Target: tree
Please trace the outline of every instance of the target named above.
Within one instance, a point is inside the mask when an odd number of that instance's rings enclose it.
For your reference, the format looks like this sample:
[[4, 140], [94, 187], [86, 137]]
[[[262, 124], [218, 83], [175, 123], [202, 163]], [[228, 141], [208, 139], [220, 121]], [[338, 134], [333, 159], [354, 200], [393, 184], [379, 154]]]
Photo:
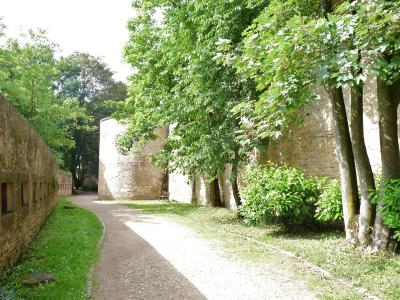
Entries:
[[[231, 163], [233, 167], [232, 178], [234, 196], [238, 207], [240, 202], [237, 186], [238, 164], [247, 157], [237, 138], [240, 130], [241, 117], [232, 111], [233, 107], [244, 98], [252, 97], [255, 91], [251, 81], [243, 80], [232, 67], [217, 65], [214, 60], [220, 35], [227, 36], [236, 42], [240, 41], [242, 32], [257, 14], [260, 8], [256, 5], [247, 6], [247, 1], [234, 0], [227, 3], [223, 1], [202, 2], [196, 1], [134, 1], [133, 5], [138, 10], [138, 17], [132, 20], [129, 25], [131, 39], [125, 50], [126, 59], [138, 71], [131, 77], [130, 96], [124, 107], [119, 112], [118, 116], [129, 120], [129, 130], [119, 141], [120, 149], [126, 153], [140, 141], [145, 141], [154, 138], [153, 132], [155, 128], [173, 125], [173, 129], [165, 142], [165, 148], [155, 159], [158, 165], [193, 176], [204, 176], [213, 182], [217, 197], [219, 193], [217, 178]], [[162, 11], [163, 15], [162, 21], [155, 19], [156, 11]], [[217, 198], [216, 205], [221, 205]]]
[[53, 83], [57, 76], [57, 63], [55, 57], [55, 45], [46, 38], [45, 32], [39, 31], [40, 32], [29, 31], [27, 35], [21, 36], [20, 40], [16, 39], [9, 39], [5, 41], [4, 46], [0, 48], [0, 91], [15, 107], [36, 129], [53, 151], [58, 160], [59, 165], [65, 168], [66, 166], [63, 158], [66, 150], [74, 146], [74, 141], [71, 135], [72, 129], [76, 124], [73, 122], [78, 118], [85, 118], [85, 111], [79, 108], [76, 102], [67, 98], [56, 99], [53, 89]]
[[90, 175], [97, 177], [98, 167], [98, 156], [99, 130], [97, 125], [102, 118], [110, 116], [115, 109], [112, 105], [112, 101], [124, 100], [126, 96], [126, 85], [121, 82], [115, 82], [113, 79], [113, 73], [105, 63], [99, 58], [90, 55], [86, 53], [78, 53], [78, 52], [62, 59], [58, 62], [60, 73], [55, 83], [56, 92], [59, 97], [68, 97], [77, 100], [80, 108], [85, 110], [87, 114], [91, 119], [87, 127], [81, 127], [85, 124], [85, 119], [78, 119], [79, 126], [73, 131], [73, 138], [75, 142], [75, 146], [69, 151], [69, 166], [74, 179], [74, 184], [77, 188], [81, 188], [85, 183], [85, 179]]
[[[399, 44], [400, 35], [399, 31], [400, 5], [397, 1], [389, 1], [377, 0], [361, 4], [358, 9], [359, 13], [359, 23], [357, 29], [358, 44], [368, 55], [367, 65], [377, 76], [377, 93], [379, 120], [380, 141], [382, 166], [382, 182], [379, 195], [387, 193], [384, 190], [388, 182], [391, 180], [400, 178], [400, 156], [398, 138], [398, 118], [397, 114], [400, 98], [400, 42]], [[382, 203], [379, 199], [374, 229], [374, 244], [375, 248], [385, 250], [390, 248], [393, 231], [385, 222], [385, 215], [382, 214]]]

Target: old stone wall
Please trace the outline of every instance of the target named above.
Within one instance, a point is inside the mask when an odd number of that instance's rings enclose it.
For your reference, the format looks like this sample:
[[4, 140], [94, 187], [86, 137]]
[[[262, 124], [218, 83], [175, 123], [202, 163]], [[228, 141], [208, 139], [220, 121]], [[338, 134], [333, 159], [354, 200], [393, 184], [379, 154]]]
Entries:
[[[320, 89], [320, 99], [309, 104], [304, 110], [304, 123], [300, 125], [292, 126], [290, 132], [284, 135], [277, 144], [268, 146], [268, 151], [267, 159], [275, 163], [281, 164], [285, 163], [297, 167], [307, 175], [312, 176], [316, 176], [339, 177], [338, 164], [335, 145], [335, 140], [331, 110], [329, 99], [325, 91]], [[381, 162], [379, 136], [376, 93], [376, 79], [373, 77], [369, 77], [364, 89], [364, 133], [366, 145], [371, 164], [374, 171], [377, 172], [381, 169]], [[345, 99], [347, 106], [347, 110], [350, 106], [350, 90], [344, 89]], [[350, 111], [348, 111], [348, 116], [350, 116]]]
[[67, 196], [72, 194], [73, 185], [72, 176], [70, 172], [62, 171], [63, 170], [58, 170], [57, 174], [58, 190], [58, 196]]
[[303, 111], [304, 119], [304, 123], [290, 126], [291, 131], [280, 138], [277, 143], [269, 145], [267, 151], [267, 159], [278, 164], [288, 164], [296, 167], [309, 176], [323, 176], [336, 177], [338, 174], [338, 166], [336, 157], [335, 138], [332, 123], [331, 109], [329, 103], [329, 99], [321, 92], [322, 96], [320, 100], [315, 101], [309, 104]]
[[[213, 186], [202, 177], [193, 178], [188, 176], [176, 173], [169, 174], [169, 199], [183, 203], [195, 203], [206, 206], [211, 204], [215, 196]], [[218, 176], [221, 200], [226, 208], [237, 209], [233, 195], [231, 182], [229, 181], [231, 170], [229, 166], [225, 172], [225, 173]]]
[[183, 203], [191, 203], [194, 201], [193, 196], [194, 198], [193, 183], [193, 179], [188, 176], [177, 173], [169, 173], [169, 185], [168, 183], [169, 190], [169, 199]]
[[[162, 140], [158, 140], [152, 141], [146, 144], [140, 153], [134, 153], [127, 155], [123, 155], [118, 152], [116, 145], [116, 138], [127, 129], [126, 125], [122, 124], [112, 118], [108, 118], [101, 121], [100, 128], [100, 152], [99, 175], [98, 197], [102, 200], [137, 199], [157, 199], [161, 197], [162, 191], [163, 181], [165, 177], [161, 170], [153, 166], [149, 160], [149, 155], [160, 151], [163, 146]], [[162, 138], [166, 137], [168, 133], [168, 129], [158, 129], [155, 133]]]
[[211, 188], [211, 184], [207, 182], [204, 178], [198, 177], [195, 178], [177, 173], [169, 174], [169, 199], [183, 203], [196, 203], [202, 205], [208, 205], [211, 203], [213, 195], [213, 189]]
[[57, 163], [50, 150], [35, 130], [19, 113], [0, 96], [0, 206], [1, 210], [0, 219], [0, 273], [7, 267], [15, 263], [37, 233], [56, 203], [57, 195]]

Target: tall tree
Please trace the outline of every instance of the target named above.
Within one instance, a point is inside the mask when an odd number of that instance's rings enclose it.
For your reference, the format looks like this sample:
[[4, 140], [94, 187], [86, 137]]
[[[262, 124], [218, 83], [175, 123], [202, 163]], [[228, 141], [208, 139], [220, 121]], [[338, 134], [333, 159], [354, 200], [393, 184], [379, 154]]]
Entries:
[[[184, 174], [205, 176], [216, 184], [216, 177], [225, 170], [230, 163], [234, 165], [232, 176], [233, 187], [237, 186], [237, 164], [246, 157], [236, 137], [238, 133], [241, 120], [239, 115], [233, 114], [232, 109], [241, 99], [251, 97], [254, 92], [253, 86], [236, 74], [233, 68], [215, 64], [214, 59], [217, 49], [216, 43], [221, 35], [227, 36], [236, 42], [240, 41], [241, 33], [258, 13], [257, 6], [246, 6], [247, 1], [234, 0], [228, 3], [224, 1], [201, 2], [197, 1], [134, 1], [134, 5], [139, 15], [129, 23], [131, 39], [126, 49], [126, 58], [138, 72], [131, 79], [130, 96], [125, 106], [121, 109], [120, 116], [130, 120], [130, 128], [120, 140], [121, 150], [129, 151], [137, 142], [154, 138], [152, 133], [156, 127], [174, 125], [169, 137], [165, 142], [165, 148], [155, 159], [159, 165], [167, 166], [170, 171], [177, 170]], [[237, 205], [241, 205], [237, 188], [233, 188]], [[162, 12], [163, 16], [161, 21], [155, 17], [155, 12]]]
[[[345, 103], [342, 86], [338, 82], [337, 77], [329, 76], [326, 82], [326, 87], [331, 100], [332, 114], [334, 122], [336, 145], [341, 183], [341, 187], [343, 207], [343, 214], [347, 240], [353, 243], [358, 243], [358, 221], [359, 203], [357, 179], [354, 155], [353, 150], [353, 144], [351, 139]], [[337, 53], [328, 50], [324, 52], [327, 58], [326, 65], [329, 69], [330, 74], [340, 72], [341, 64], [336, 63]], [[327, 19], [329, 14], [333, 12], [333, 5], [332, 0], [322, 0], [322, 15]], [[330, 34], [329, 25], [326, 33]], [[332, 45], [328, 42], [328, 47]]]
[[74, 146], [74, 141], [72, 135], [72, 131], [77, 127], [75, 121], [79, 118], [87, 121], [84, 109], [79, 108], [78, 104], [74, 100], [65, 98], [57, 98], [53, 89], [53, 83], [58, 74], [57, 63], [55, 56], [55, 45], [47, 39], [44, 32], [40, 31], [38, 32], [31, 31], [17, 39], [7, 39], [0, 48], [0, 91], [16, 108], [20, 113], [29, 120], [52, 150], [56, 156], [61, 167], [66, 168], [64, 157], [66, 151]]
[[[88, 175], [97, 177], [98, 167], [98, 149], [99, 135], [98, 124], [101, 119], [110, 115], [114, 111], [113, 107], [108, 100], [113, 101], [123, 100], [126, 96], [126, 87], [124, 83], [113, 81], [113, 73], [105, 63], [99, 58], [90, 55], [86, 53], [78, 53], [78, 52], [60, 60], [59, 65], [60, 73], [55, 85], [56, 90], [59, 97], [68, 97], [77, 100], [81, 108], [86, 110], [88, 116], [92, 118], [90, 125], [91, 131], [77, 127], [73, 134], [73, 138], [75, 142], [75, 147], [70, 150], [69, 166], [74, 179], [74, 185], [78, 188], [82, 188]], [[77, 120], [81, 126], [84, 120]]]
[[[373, 0], [362, 4], [360, 11], [360, 20], [358, 28], [359, 42], [366, 50], [369, 56], [368, 65], [377, 75], [377, 93], [382, 170], [382, 184], [380, 188], [380, 195], [384, 195], [386, 183], [393, 179], [400, 179], [400, 157], [398, 137], [398, 110], [400, 97], [400, 25], [398, 21], [400, 17], [400, 3], [396, 1]], [[382, 212], [383, 204], [379, 199], [374, 229], [374, 244], [375, 248], [387, 251], [392, 243], [393, 230], [389, 228], [385, 220], [385, 216]]]

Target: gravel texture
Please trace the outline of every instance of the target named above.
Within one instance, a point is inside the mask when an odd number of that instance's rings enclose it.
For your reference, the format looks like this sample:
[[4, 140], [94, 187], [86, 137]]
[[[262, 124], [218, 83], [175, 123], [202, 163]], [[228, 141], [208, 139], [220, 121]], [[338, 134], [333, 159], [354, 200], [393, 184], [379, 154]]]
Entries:
[[292, 273], [271, 264], [257, 264], [234, 258], [217, 241], [204, 239], [192, 229], [172, 219], [148, 214], [109, 202], [98, 202], [95, 195], [82, 195], [70, 198], [75, 203], [94, 212], [104, 223], [106, 232], [99, 259], [95, 268], [95, 284], [92, 291], [94, 299], [225, 299], [317, 299]]

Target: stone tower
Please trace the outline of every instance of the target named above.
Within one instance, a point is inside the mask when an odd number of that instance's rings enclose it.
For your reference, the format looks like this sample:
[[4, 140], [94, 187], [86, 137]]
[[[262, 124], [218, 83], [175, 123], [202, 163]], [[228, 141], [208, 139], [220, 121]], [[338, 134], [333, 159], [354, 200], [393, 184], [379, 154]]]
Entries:
[[[127, 129], [127, 126], [111, 118], [105, 118], [100, 123], [99, 173], [98, 192], [98, 196], [100, 200], [136, 200], [159, 199], [161, 196], [164, 177], [164, 173], [159, 169], [153, 166], [148, 159], [148, 156], [161, 150], [164, 143], [160, 140], [151, 141], [146, 144], [141, 153], [135, 153], [127, 155], [123, 155], [118, 152], [116, 145], [116, 138]], [[167, 137], [168, 129], [157, 129], [156, 134], [163, 138]]]

